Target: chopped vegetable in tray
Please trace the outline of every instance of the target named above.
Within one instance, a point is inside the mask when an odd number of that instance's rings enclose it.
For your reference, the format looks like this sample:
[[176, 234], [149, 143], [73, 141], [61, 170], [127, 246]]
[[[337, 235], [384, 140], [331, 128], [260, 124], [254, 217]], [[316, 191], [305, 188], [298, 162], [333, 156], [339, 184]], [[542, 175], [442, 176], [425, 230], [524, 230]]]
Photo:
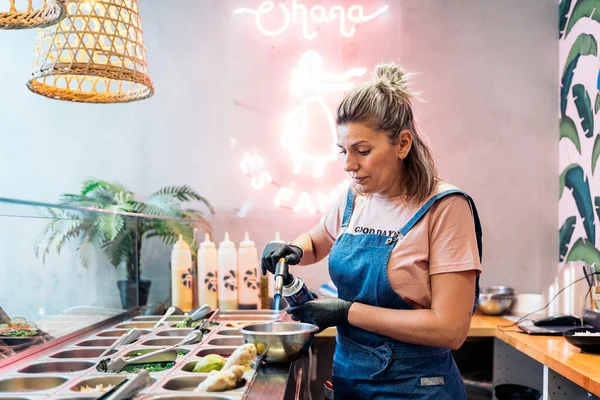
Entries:
[[[137, 353], [133, 353], [124, 355], [123, 357], [124, 359], [128, 359], [141, 356], [147, 354], [148, 354], [148, 352], [144, 353], [138, 352]], [[187, 354], [189, 352], [186, 350], [178, 350], [177, 353], [178, 356], [183, 356]]]
[[175, 364], [175, 362], [162, 362], [160, 363], [152, 363], [146, 364], [130, 365], [123, 368], [122, 372], [128, 372], [135, 373], [143, 369], [144, 369], [148, 372], [160, 372], [172, 368]]
[[108, 385], [98, 384], [97, 386], [91, 387], [87, 385], [81, 386], [79, 387], [79, 391], [81, 392], [102, 393], [106, 392], [112, 389], [113, 385]]

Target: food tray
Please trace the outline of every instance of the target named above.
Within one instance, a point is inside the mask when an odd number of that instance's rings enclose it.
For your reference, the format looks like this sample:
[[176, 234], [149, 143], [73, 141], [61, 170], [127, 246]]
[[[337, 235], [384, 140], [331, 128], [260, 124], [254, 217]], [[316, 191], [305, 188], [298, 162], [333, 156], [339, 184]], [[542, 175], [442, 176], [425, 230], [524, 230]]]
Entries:
[[[120, 356], [135, 352], [145, 353], [173, 345], [187, 335], [191, 329], [172, 327], [178, 322], [183, 321], [184, 316], [171, 316], [165, 324], [153, 331], [151, 329], [161, 316], [139, 316], [131, 319], [107, 326], [89, 335], [80, 337], [65, 346], [57, 346], [39, 355], [35, 355], [0, 370], [0, 400], [93, 399], [98, 397], [99, 393], [81, 392], [75, 390], [82, 385], [94, 386], [98, 384], [115, 385], [131, 374], [127, 372], [115, 373], [107, 373], [96, 370], [96, 366], [100, 360], [99, 355], [123, 333], [134, 326], [142, 331], [142, 335], [136, 342], [123, 346], [118, 346], [110, 356]], [[240, 400], [244, 398], [256, 375], [256, 369], [250, 369], [243, 374], [247, 384], [239, 388], [219, 393], [195, 393], [191, 390], [208, 377], [209, 373], [196, 373], [191, 371], [198, 360], [208, 354], [230, 355], [244, 340], [238, 330], [240, 326], [250, 323], [274, 321], [278, 316], [277, 312], [264, 310], [242, 310], [220, 312], [217, 310], [210, 318], [211, 325], [200, 343], [186, 346], [181, 346], [177, 349], [187, 353], [177, 358], [173, 367], [167, 370], [149, 373], [153, 383], [136, 396], [136, 400], [155, 400], [199, 399]]]

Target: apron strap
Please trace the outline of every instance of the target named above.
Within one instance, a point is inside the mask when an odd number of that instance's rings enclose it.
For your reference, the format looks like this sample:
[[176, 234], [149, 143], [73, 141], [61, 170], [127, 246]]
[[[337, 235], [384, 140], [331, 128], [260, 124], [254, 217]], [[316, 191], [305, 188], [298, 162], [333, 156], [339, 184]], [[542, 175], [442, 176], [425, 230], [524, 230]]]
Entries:
[[354, 203], [355, 194], [353, 190], [349, 186], [347, 194], [346, 205], [343, 216], [342, 223], [340, 228], [345, 229], [348, 225], [350, 221], [353, 209]]
[[403, 227], [399, 230], [400, 238], [404, 237], [412, 228], [427, 212], [436, 201], [448, 195], [457, 193], [464, 194], [463, 192], [457, 189], [452, 189], [437, 194], [431, 197]]
[[[480, 220], [473, 199], [465, 193], [457, 189], [452, 189], [440, 193], [430, 198], [404, 226], [404, 227], [399, 230], [399, 237], [400, 239], [408, 233], [412, 228], [426, 213], [436, 201], [446, 196], [453, 194], [463, 194], [467, 199], [473, 215], [478, 250], [480, 263], [482, 262], [482, 230]], [[480, 274], [476, 278], [475, 296], [474, 300], [473, 313], [476, 311], [478, 304], [480, 289]]]

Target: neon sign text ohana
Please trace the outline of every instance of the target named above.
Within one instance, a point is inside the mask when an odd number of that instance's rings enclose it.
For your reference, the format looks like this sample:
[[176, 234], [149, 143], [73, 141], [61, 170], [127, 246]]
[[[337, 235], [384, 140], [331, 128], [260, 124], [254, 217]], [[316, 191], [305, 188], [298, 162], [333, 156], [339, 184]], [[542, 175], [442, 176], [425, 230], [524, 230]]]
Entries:
[[[277, 7], [279, 11], [275, 10], [276, 6], [274, 1], [265, 1], [259, 5], [257, 9], [241, 8], [233, 10], [234, 14], [249, 14], [254, 15], [256, 26], [263, 35], [268, 36], [277, 36], [283, 34], [291, 25], [301, 23], [303, 35], [306, 39], [315, 39], [318, 33], [318, 29], [309, 28], [309, 21], [317, 25], [325, 23], [329, 23], [335, 20], [339, 20], [339, 24], [340, 34], [345, 37], [350, 37], [355, 34], [357, 25], [371, 20], [385, 12], [389, 9], [388, 5], [383, 6], [371, 14], [365, 15], [363, 7], [359, 5], [353, 5], [347, 8], [347, 9], [340, 5], [333, 5], [328, 9], [322, 5], [315, 5], [309, 9], [305, 6], [298, 3], [298, 0], [292, 0], [290, 5], [282, 1], [278, 2]], [[277, 28], [270, 29], [265, 27], [263, 23], [263, 18], [271, 14], [280, 15], [281, 21]]]

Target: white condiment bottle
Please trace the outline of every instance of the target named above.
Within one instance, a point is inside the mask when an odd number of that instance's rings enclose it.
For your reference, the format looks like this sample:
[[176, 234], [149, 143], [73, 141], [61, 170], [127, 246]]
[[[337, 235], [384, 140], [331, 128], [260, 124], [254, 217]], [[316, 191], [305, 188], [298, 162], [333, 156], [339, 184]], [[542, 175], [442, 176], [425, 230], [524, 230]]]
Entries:
[[218, 252], [218, 280], [219, 284], [218, 289], [218, 298], [219, 308], [223, 310], [234, 310], [238, 308], [238, 303], [237, 266], [237, 254], [234, 243], [230, 241], [228, 233], [225, 233], [224, 241], [220, 242]]
[[171, 255], [171, 305], [179, 308], [184, 311], [188, 311], [192, 309], [193, 305], [193, 293], [192, 289], [193, 281], [192, 256], [190, 246], [183, 239], [182, 235], [179, 235], [179, 240], [174, 244]]
[[239, 243], [238, 254], [238, 301], [240, 309], [257, 309], [258, 307], [260, 293], [259, 291], [260, 283], [258, 277], [258, 254], [254, 242], [250, 240], [248, 232], [245, 232], [244, 240]]
[[211, 241], [208, 233], [206, 233], [204, 242], [200, 243], [200, 247], [198, 250], [198, 272], [197, 276], [198, 286], [198, 304], [202, 305], [207, 304], [214, 310], [218, 307], [217, 299], [218, 277], [218, 263], [217, 250], [214, 242]]

